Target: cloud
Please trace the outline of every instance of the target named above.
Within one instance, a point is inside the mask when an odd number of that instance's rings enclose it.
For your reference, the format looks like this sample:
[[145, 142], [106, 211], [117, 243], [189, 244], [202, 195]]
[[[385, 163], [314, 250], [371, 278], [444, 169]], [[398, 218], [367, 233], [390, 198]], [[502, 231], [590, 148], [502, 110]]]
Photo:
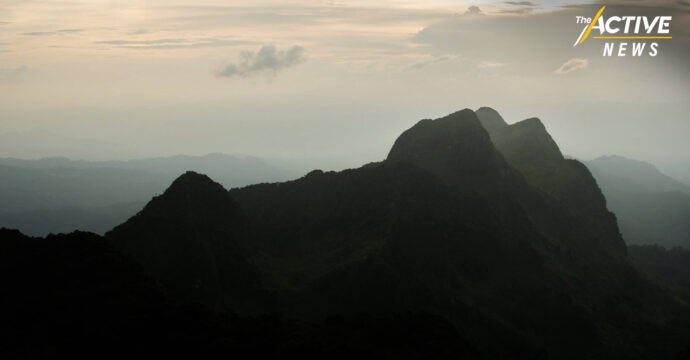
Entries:
[[607, 10], [611, 9], [610, 15], [617, 14], [655, 16], [673, 16], [672, 32], [674, 39], [659, 43], [662, 48], [659, 57], [639, 59], [635, 61], [633, 57], [620, 58], [615, 61], [606, 61], [602, 56], [603, 41], [590, 40], [582, 46], [573, 47], [572, 43], [582, 31], [582, 26], [574, 22], [575, 16], [586, 14], [595, 14], [602, 5], [591, 5], [575, 8], [561, 8], [551, 11], [525, 13], [519, 16], [502, 16], [490, 14], [482, 16], [456, 16], [428, 25], [410, 38], [417, 51], [431, 55], [454, 54], [460, 55], [469, 62], [479, 63], [487, 59], [505, 59], [510, 62], [511, 71], [522, 76], [551, 73], [568, 59], [588, 59], [589, 63], [597, 65], [597, 69], [619, 69], [623, 68], [638, 69], [642, 67], [641, 62], [663, 66], [683, 74], [688, 74], [687, 59], [690, 53], [690, 9], [681, 6], [676, 2], [666, 1], [664, 6], [652, 6], [650, 2], [639, 2], [611, 5]]
[[504, 1], [505, 4], [516, 6], [532, 6], [530, 7], [538, 6], [538, 4], [528, 1]]
[[84, 31], [84, 29], [63, 29], [61, 30], [52, 31], [38, 32], [30, 32], [22, 33], [22, 35], [31, 36], [47, 36], [60, 34], [69, 33], [75, 33]]
[[171, 38], [167, 39], [139, 40], [118, 40], [98, 41], [93, 43], [97, 44], [112, 45], [120, 48], [149, 50], [156, 49], [181, 49], [200, 48], [223, 47], [227, 46], [248, 45], [257, 44], [253, 41], [235, 40], [226, 40], [213, 38], [191, 39], [182, 39]]
[[477, 65], [477, 69], [483, 70], [485, 69], [489, 69], [501, 67], [505, 66], [505, 63], [499, 62], [488, 61], [484, 61]]
[[496, 13], [503, 14], [512, 14], [521, 15], [533, 13], [534, 9], [530, 7], [523, 7], [525, 8], [511, 9], [504, 9], [497, 11], [496, 12]]
[[150, 33], [150, 31], [146, 29], [133, 29], [127, 32], [128, 35], [137, 35], [146, 34]]
[[554, 72], [558, 74], [566, 74], [577, 70], [586, 68], [589, 64], [589, 61], [586, 59], [582, 59], [574, 58], [567, 61], [558, 68]]
[[464, 15], [481, 15], [482, 13], [481, 9], [477, 6], [470, 6], [466, 12], [465, 11]]
[[180, 43], [184, 43], [190, 41], [186, 39], [156, 39], [154, 40], [118, 40], [98, 41], [93, 43], [99, 44], [122, 45], [146, 45], [159, 44]]
[[458, 58], [456, 57], [458, 56], [446, 55], [441, 55], [443, 56], [436, 57], [429, 60], [417, 62], [410, 66], [410, 68], [415, 69], [420, 69], [428, 65], [429, 65], [437, 63], [444, 62]]
[[216, 71], [216, 77], [228, 77], [239, 76], [244, 77], [263, 72], [271, 72], [275, 74], [281, 69], [293, 66], [306, 61], [305, 51], [303, 47], [296, 45], [286, 50], [277, 51], [274, 45], [265, 45], [257, 53], [247, 52], [243, 52], [239, 63], [231, 63]]

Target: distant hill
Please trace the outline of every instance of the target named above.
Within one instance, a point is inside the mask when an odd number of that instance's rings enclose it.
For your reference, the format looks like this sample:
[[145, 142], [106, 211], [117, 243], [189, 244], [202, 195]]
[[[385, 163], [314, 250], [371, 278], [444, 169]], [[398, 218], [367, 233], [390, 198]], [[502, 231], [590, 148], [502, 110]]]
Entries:
[[182, 156], [124, 161], [76, 161], [65, 158], [47, 158], [39, 160], [25, 160], [0, 157], [0, 226], [18, 228], [30, 235], [44, 235], [50, 232], [68, 232], [78, 229], [93, 231], [102, 234], [135, 213], [134, 209], [158, 194], [178, 175], [188, 170], [202, 171], [213, 175], [226, 186], [233, 187], [262, 182], [283, 180], [296, 176], [293, 172], [264, 162], [254, 157], [241, 157], [219, 154], [211, 154], [204, 156]]
[[40, 236], [51, 233], [68, 233], [78, 229], [99, 234], [103, 234], [135, 214], [144, 206], [146, 202], [130, 202], [128, 203], [119, 203], [107, 206], [86, 208], [70, 207], [54, 209], [30, 210], [22, 212], [0, 213], [0, 225], [23, 230], [27, 235]]
[[631, 244], [657, 244], [668, 247], [682, 246], [690, 249], [690, 186], [680, 182], [662, 173], [651, 164], [618, 156], [607, 156], [584, 162], [596, 178], [604, 193], [609, 207], [618, 217], [619, 226], [626, 241]]
[[592, 172], [596, 177], [599, 184], [604, 191], [629, 192], [635, 193], [652, 192], [660, 192], [677, 191], [690, 194], [690, 186], [674, 179], [664, 174], [653, 165], [642, 161], [638, 161], [619, 156], [604, 156], [585, 162]]
[[121, 161], [94, 161], [72, 160], [62, 157], [45, 158], [38, 160], [28, 160], [9, 158], [0, 158], [0, 165], [24, 168], [43, 169], [69, 168], [74, 169], [117, 169], [169, 175], [172, 179], [168, 183], [178, 175], [186, 171], [194, 171], [206, 173], [211, 175], [226, 187], [236, 187], [261, 182], [285, 180], [300, 175], [288, 169], [274, 164], [270, 164], [258, 158], [249, 156], [237, 156], [215, 153], [202, 156], [179, 155], [175, 156]]

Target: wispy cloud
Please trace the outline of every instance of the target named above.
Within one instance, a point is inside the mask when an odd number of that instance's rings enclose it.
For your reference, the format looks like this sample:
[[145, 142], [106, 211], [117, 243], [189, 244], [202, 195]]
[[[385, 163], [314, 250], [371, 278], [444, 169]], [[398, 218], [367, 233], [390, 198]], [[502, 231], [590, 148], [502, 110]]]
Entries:
[[110, 45], [121, 48], [132, 49], [141, 49], [145, 50], [158, 49], [180, 49], [201, 48], [220, 47], [257, 44], [253, 41], [235, 40], [227, 40], [211, 38], [195, 39], [181, 39], [172, 38], [168, 39], [138, 40], [116, 40], [100, 41], [94, 42], [95, 44]]
[[484, 61], [477, 65], [477, 69], [483, 70], [497, 68], [505, 66], [505, 63], [492, 61]]
[[504, 1], [505, 4], [516, 6], [532, 6], [530, 7], [538, 6], [538, 4], [528, 1]]
[[279, 51], [272, 45], [265, 45], [257, 53], [247, 52], [242, 52], [241, 59], [238, 63], [231, 63], [216, 71], [215, 75], [218, 77], [230, 77], [239, 76], [244, 77], [263, 72], [271, 72], [275, 74], [281, 69], [293, 66], [306, 61], [305, 49], [297, 45], [293, 46], [286, 50]]
[[534, 9], [535, 8], [527, 7], [522, 7], [524, 8], [510, 9], [504, 9], [496, 11], [496, 13], [503, 14], [511, 14], [520, 15], [529, 14], [533, 13]]
[[150, 32], [149, 30], [145, 29], [133, 29], [127, 32], [128, 35], [136, 35], [149, 34]]
[[99, 44], [122, 45], [147, 45], [160, 44], [181, 43], [185, 43], [190, 41], [186, 39], [156, 39], [154, 40], [118, 40], [98, 41], [93, 43]]
[[557, 69], [556, 68], [555, 73], [560, 74], [566, 74], [578, 70], [586, 68], [589, 64], [589, 61], [586, 59], [582, 59], [574, 58], [567, 61], [563, 64]]
[[415, 69], [420, 69], [425, 67], [425, 66], [437, 63], [449, 61], [457, 58], [457, 56], [453, 55], [443, 55], [438, 57], [437, 57], [424, 61], [417, 62], [410, 66], [410, 68]]
[[22, 35], [33, 36], [47, 36], [60, 34], [71, 33], [75, 33], [84, 31], [84, 29], [63, 29], [61, 30], [50, 31], [34, 32], [30, 32], [22, 33]]

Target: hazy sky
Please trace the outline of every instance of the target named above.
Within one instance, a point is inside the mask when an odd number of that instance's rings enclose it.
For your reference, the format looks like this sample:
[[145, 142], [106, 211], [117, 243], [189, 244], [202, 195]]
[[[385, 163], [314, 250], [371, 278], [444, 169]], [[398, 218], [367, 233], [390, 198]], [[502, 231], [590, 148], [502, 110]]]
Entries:
[[397, 135], [420, 119], [437, 117], [466, 107], [493, 106], [511, 122], [534, 116], [543, 120], [566, 154], [584, 158], [616, 153], [657, 163], [690, 179], [690, 98], [689, 94], [690, 4], [687, 0], [606, 2], [609, 15], [672, 15], [671, 40], [660, 40], [658, 57], [602, 57], [602, 42], [591, 39], [576, 48], [572, 46], [583, 26], [575, 23], [575, 15], [593, 16], [602, 5], [570, 1], [248, 1], [160, 0], [138, 1], [14, 1], [0, 0], [0, 156], [35, 157], [62, 155], [86, 159], [121, 158], [217, 152], [248, 154], [269, 157], [332, 159], [333, 168], [382, 159]]

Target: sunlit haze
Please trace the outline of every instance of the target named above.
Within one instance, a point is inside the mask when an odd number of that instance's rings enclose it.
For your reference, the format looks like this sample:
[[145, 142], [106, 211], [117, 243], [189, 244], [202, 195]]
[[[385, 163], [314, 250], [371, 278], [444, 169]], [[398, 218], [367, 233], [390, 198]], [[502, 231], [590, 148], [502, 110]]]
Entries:
[[511, 123], [530, 117], [540, 117], [566, 155], [587, 159], [612, 153], [653, 162], [676, 176], [690, 178], [688, 57], [690, 4], [680, 1], [653, 1], [607, 2], [607, 8], [622, 14], [672, 15], [671, 40], [662, 40], [658, 57], [601, 57], [601, 45], [591, 41], [578, 48], [572, 45], [583, 27], [575, 23], [575, 15], [593, 15], [601, 5], [569, 1], [544, 2], [460, 1], [16, 1], [0, 1], [0, 156], [26, 158], [62, 156], [78, 159], [122, 159], [179, 154], [229, 153], [254, 155], [269, 158], [313, 159], [315, 166], [336, 169], [382, 159], [398, 134], [420, 119], [438, 117], [460, 109], [492, 106]]

